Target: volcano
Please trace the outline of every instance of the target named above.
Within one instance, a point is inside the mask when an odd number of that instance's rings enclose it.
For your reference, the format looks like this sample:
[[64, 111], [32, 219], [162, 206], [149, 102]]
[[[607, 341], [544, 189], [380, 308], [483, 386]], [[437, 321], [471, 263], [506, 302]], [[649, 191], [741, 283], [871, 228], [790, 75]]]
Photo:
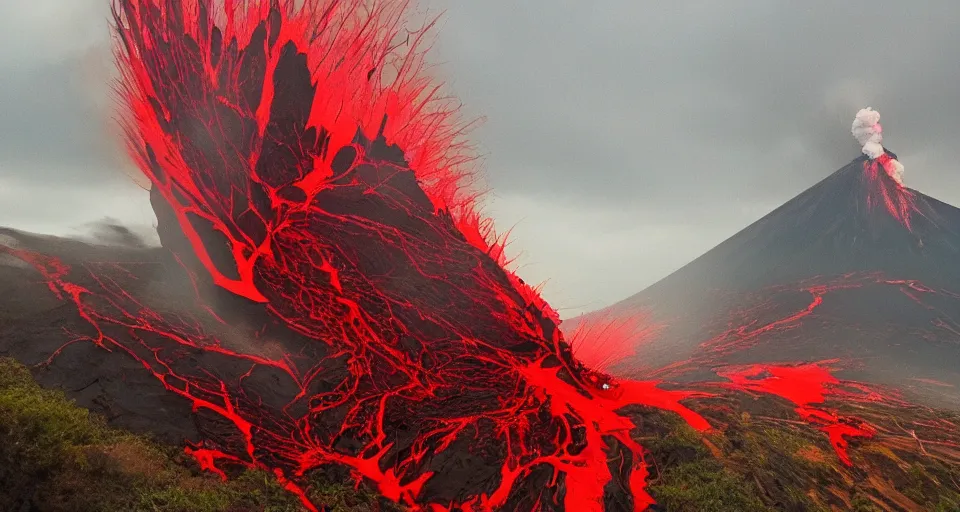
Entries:
[[635, 356], [621, 361], [620, 371], [639, 368], [665, 376], [701, 376], [722, 365], [829, 360], [844, 367], [838, 374], [896, 387], [942, 404], [960, 405], [960, 209], [901, 185], [884, 167], [897, 156], [886, 149], [878, 159], [861, 156], [685, 266], [641, 292], [610, 307], [606, 312], [646, 311], [661, 327], [659, 335], [637, 347]]

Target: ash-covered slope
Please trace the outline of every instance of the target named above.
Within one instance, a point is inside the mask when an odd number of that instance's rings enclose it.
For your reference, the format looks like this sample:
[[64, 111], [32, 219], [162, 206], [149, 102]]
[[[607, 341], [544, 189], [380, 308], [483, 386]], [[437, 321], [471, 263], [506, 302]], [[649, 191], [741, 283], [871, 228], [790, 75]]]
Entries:
[[647, 310], [664, 328], [659, 337], [639, 347], [635, 358], [622, 363], [622, 368], [671, 366], [664, 373], [692, 372], [702, 375], [705, 369], [729, 363], [781, 362], [839, 359], [851, 376], [915, 390], [926, 396], [960, 404], [960, 285], [960, 209], [900, 185], [882, 166], [896, 155], [887, 151], [875, 160], [863, 155], [676, 272], [639, 293], [609, 308], [617, 312]]
[[[871, 162], [866, 156], [861, 156], [671, 275], [625, 301], [629, 303], [649, 297], [668, 298], [690, 287], [748, 290], [821, 275], [838, 275], [851, 272], [878, 271], [907, 278], [936, 280], [946, 284], [960, 284], [960, 209], [913, 190], [902, 187], [884, 172], [872, 173], [864, 167]], [[887, 207], [887, 198], [892, 202], [902, 200], [907, 207], [905, 217]]]

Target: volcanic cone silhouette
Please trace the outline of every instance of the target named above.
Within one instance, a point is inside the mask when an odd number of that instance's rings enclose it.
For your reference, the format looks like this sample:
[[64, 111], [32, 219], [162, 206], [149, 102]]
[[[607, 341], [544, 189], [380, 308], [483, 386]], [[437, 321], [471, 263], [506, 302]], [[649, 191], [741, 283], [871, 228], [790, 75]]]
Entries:
[[960, 239], [960, 210], [897, 182], [885, 169], [897, 156], [886, 149], [876, 160], [864, 154], [661, 281], [610, 308], [615, 311], [648, 310], [655, 320], [665, 324], [659, 337], [640, 346], [635, 357], [621, 362], [620, 369], [671, 367], [666, 373], [704, 376], [711, 367], [730, 363], [791, 362], [839, 359], [846, 376], [917, 391], [929, 400], [960, 405]]

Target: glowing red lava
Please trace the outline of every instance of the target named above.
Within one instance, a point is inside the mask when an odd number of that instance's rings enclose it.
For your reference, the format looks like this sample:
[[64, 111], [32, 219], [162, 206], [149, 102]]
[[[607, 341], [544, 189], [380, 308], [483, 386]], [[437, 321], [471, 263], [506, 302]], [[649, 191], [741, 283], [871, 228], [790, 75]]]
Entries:
[[[866, 274], [850, 274], [833, 279], [815, 278], [790, 286], [779, 286], [767, 291], [802, 291], [810, 294], [809, 302], [791, 312], [784, 312], [782, 316], [761, 322], [756, 319], [769, 315], [766, 302], [738, 314], [735, 325], [703, 342], [691, 357], [646, 373], [666, 379], [674, 379], [692, 371], [714, 368], [717, 375], [730, 380], [723, 387], [740, 391], [778, 396], [791, 402], [802, 419], [827, 434], [840, 460], [849, 467], [851, 461], [847, 453], [848, 439], [853, 438], [872, 438], [876, 433], [876, 427], [858, 418], [839, 414], [836, 406], [826, 403], [827, 399], [846, 404], [877, 402], [894, 406], [906, 406], [896, 394], [866, 384], [838, 379], [833, 374], [834, 367], [842, 366], [837, 360], [798, 364], [776, 362], [747, 365], [730, 365], [727, 358], [768, 342], [767, 336], [799, 328], [804, 320], [815, 315], [832, 293], [875, 285], [890, 286], [935, 315], [933, 325], [949, 332], [960, 332], [959, 328], [950, 321], [951, 313], [923, 299], [923, 295], [957, 296], [946, 290], [935, 290], [915, 280], [889, 279], [878, 273]], [[843, 366], [848, 367], [851, 361], [845, 361]]]
[[559, 318], [534, 289], [505, 268], [503, 246], [465, 188], [469, 160], [453, 110], [422, 71], [424, 31], [405, 32], [406, 2], [293, 0], [212, 2], [207, 0], [115, 0], [124, 125], [131, 154], [152, 185], [151, 197], [163, 246], [192, 284], [192, 296], [178, 298], [178, 311], [157, 308], [149, 287], [136, 286], [138, 271], [121, 262], [70, 264], [52, 257], [0, 247], [37, 267], [53, 291], [74, 306], [92, 329], [73, 338], [130, 355], [168, 391], [191, 403], [202, 428], [203, 441], [186, 449], [203, 468], [227, 478], [236, 465], [266, 469], [313, 511], [303, 477], [318, 468], [345, 467], [355, 480], [371, 482], [385, 497], [421, 510], [604, 510], [607, 500], [640, 511], [653, 501], [644, 489], [647, 474], [642, 447], [632, 438], [633, 422], [618, 410], [631, 405], [646, 405], [676, 412], [701, 431], [710, 425], [680, 402], [704, 393], [661, 390], [655, 382], [619, 382], [576, 361], [558, 328]]
[[[959, 294], [943, 289], [933, 289], [915, 279], [891, 279], [878, 272], [853, 273], [833, 278], [813, 277], [791, 285], [781, 285], [764, 289], [756, 295], [760, 300], [748, 309], [735, 312], [728, 323], [731, 327], [712, 335], [697, 345], [697, 350], [688, 358], [655, 368], [644, 368], [644, 375], [661, 379], [674, 379], [692, 370], [723, 366], [727, 357], [750, 349], [768, 342], [767, 336], [775, 336], [798, 328], [807, 320], [817, 321], [816, 316], [826, 300], [830, 300], [836, 292], [859, 289], [869, 286], [878, 285], [894, 287], [905, 296], [934, 315], [933, 326], [953, 334], [960, 333], [960, 324], [953, 319], [953, 312], [934, 301], [924, 300], [925, 295], [934, 297], [939, 296], [951, 299], [960, 298]], [[804, 305], [791, 312], [773, 313], [780, 302], [769, 298], [785, 292], [802, 292], [810, 296]]]
[[[619, 381], [599, 371], [629, 354], [635, 345], [624, 334], [637, 332], [632, 321], [595, 332], [580, 333], [577, 351], [590, 365], [578, 361], [558, 328], [559, 317], [538, 292], [505, 267], [504, 242], [475, 207], [475, 196], [466, 190], [470, 159], [452, 103], [439, 95], [440, 86], [423, 74], [425, 30], [405, 30], [406, 1], [322, 0], [114, 0], [123, 117], [130, 153], [152, 185], [151, 197], [163, 246], [192, 284], [189, 296], [177, 296], [178, 310], [157, 307], [150, 287], [137, 286], [138, 270], [122, 262], [70, 264], [56, 258], [0, 245], [0, 249], [37, 267], [54, 293], [75, 307], [91, 329], [72, 338], [131, 356], [169, 392], [192, 404], [204, 439], [185, 448], [203, 468], [227, 478], [236, 466], [265, 468], [312, 511], [305, 476], [334, 466], [374, 485], [383, 496], [421, 511], [538, 510], [603, 511], [607, 502], [641, 511], [654, 501], [645, 490], [647, 472], [643, 448], [631, 437], [636, 426], [621, 409], [637, 404], [674, 412], [701, 432], [711, 425], [681, 402], [706, 393], [662, 389], [657, 381]], [[799, 413], [828, 433], [846, 463], [844, 439], [869, 432], [816, 407], [837, 382], [817, 368], [768, 367], [723, 373], [740, 389], [776, 394], [794, 402]], [[779, 323], [734, 333], [739, 339], [786, 326], [812, 312], [825, 289], [811, 289], [813, 304]]]
[[662, 327], [651, 322], [649, 316], [642, 312], [629, 315], [616, 315], [611, 312], [593, 316], [578, 323], [576, 329], [569, 337], [573, 352], [573, 356], [587, 367], [596, 370], [606, 372], [613, 366], [624, 361], [635, 354], [639, 346], [657, 335]]
[[[739, 368], [733, 367], [720, 370], [717, 374], [731, 381], [730, 387], [741, 390], [766, 393], [781, 397], [796, 405], [796, 412], [805, 420], [817, 426], [829, 436], [832, 445], [841, 461], [848, 466], [852, 465], [847, 452], [848, 438], [853, 437], [871, 438], [875, 432], [871, 426], [856, 418], [841, 416], [816, 405], [823, 404], [827, 396], [842, 397], [849, 399], [878, 399], [877, 395], [856, 393], [840, 389], [841, 382], [821, 363], [812, 363], [799, 365], [753, 365]], [[863, 393], [866, 389], [857, 385], [856, 390]]]
[[890, 215], [908, 229], [911, 229], [911, 217], [916, 208], [914, 194], [889, 176], [892, 171], [892, 157], [886, 153], [877, 158], [865, 161], [864, 166], [865, 174], [870, 183], [867, 201], [868, 207], [873, 208], [881, 205], [886, 208]]
[[[542, 505], [552, 504], [566, 510], [601, 511], [606, 487], [617, 474], [627, 474], [626, 484], [634, 508], [641, 511], [654, 501], [644, 490], [647, 473], [642, 447], [630, 436], [636, 425], [617, 411], [629, 405], [643, 405], [675, 412], [701, 432], [711, 427], [703, 417], [681, 404], [684, 399], [711, 396], [702, 392], [662, 390], [656, 382], [597, 380], [598, 374], [565, 357], [571, 349], [558, 340], [559, 352], [524, 362], [496, 349], [486, 355], [500, 374], [472, 380], [469, 373], [459, 374], [458, 388], [441, 380], [454, 378], [441, 368], [436, 374], [432, 403], [401, 411], [389, 406], [388, 401], [411, 402], [403, 399], [416, 393], [412, 384], [360, 397], [360, 389], [373, 375], [359, 374], [347, 379], [354, 389], [314, 394], [309, 413], [296, 419], [259, 403], [251, 403], [240, 381], [251, 376], [257, 367], [269, 367], [287, 374], [296, 382], [290, 407], [324, 377], [320, 367], [305, 373], [297, 368], [302, 354], [284, 354], [279, 360], [232, 351], [200, 330], [197, 320], [169, 319], [150, 310], [113, 282], [127, 270], [117, 267], [88, 268], [89, 274], [70, 269], [55, 259], [18, 249], [2, 248], [6, 252], [35, 265], [58, 296], [73, 303], [97, 333], [75, 341], [93, 341], [108, 350], [121, 350], [140, 361], [168, 390], [193, 402], [195, 411], [206, 410], [233, 424], [236, 434], [206, 439], [203, 445], [185, 449], [205, 469], [227, 478], [223, 465], [239, 464], [271, 470], [286, 489], [302, 497], [307, 508], [317, 510], [295, 480], [307, 471], [333, 463], [351, 467], [356, 477], [370, 479], [386, 498], [431, 510], [496, 510], [512, 502], [524, 478], [543, 465], [554, 469], [544, 488], [527, 488], [525, 494], [536, 490]], [[498, 444], [505, 450], [496, 486], [457, 502], [432, 500], [423, 490], [435, 480], [450, 483], [442, 473], [422, 469], [422, 462], [448, 450], [464, 438], [474, 444]], [[180, 359], [160, 357], [173, 347], [206, 351], [250, 364], [235, 381], [221, 380], [222, 367], [204, 367], [192, 375], [180, 373]], [[334, 436], [341, 439], [356, 428], [367, 432], [368, 444], [350, 454], [333, 448], [322, 432], [331, 428], [328, 418], [343, 419], [337, 408], [324, 406], [332, 394], [349, 413]], [[407, 440], [407, 460], [398, 459], [396, 452], [398, 422], [417, 427], [417, 438]], [[96, 292], [70, 281], [70, 274], [91, 276], [99, 285]], [[497, 410], [475, 393], [496, 390]], [[619, 464], [610, 466], [610, 447], [620, 445]], [[370, 400], [375, 407], [365, 416], [358, 411]], [[126, 336], [106, 334], [113, 326]], [[562, 482], [565, 494], [551, 494]], [[501, 380], [509, 382], [513, 389], [495, 385]], [[461, 357], [480, 357], [465, 351]], [[363, 416], [372, 424], [358, 423]], [[426, 371], [411, 364], [410, 370]]]

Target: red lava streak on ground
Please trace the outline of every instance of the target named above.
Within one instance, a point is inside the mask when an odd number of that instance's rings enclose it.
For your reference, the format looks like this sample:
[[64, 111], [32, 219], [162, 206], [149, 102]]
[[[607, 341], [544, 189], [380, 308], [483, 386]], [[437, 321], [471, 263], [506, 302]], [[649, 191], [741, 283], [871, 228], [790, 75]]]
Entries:
[[791, 315], [766, 324], [757, 325], [753, 323], [736, 327], [700, 344], [700, 348], [705, 351], [709, 351], [720, 354], [734, 350], [742, 350], [761, 336], [774, 331], [794, 328], [798, 325], [799, 321], [813, 313], [823, 302], [823, 298], [829, 291], [842, 288], [856, 286], [854, 285], [836, 285], [832, 286], [816, 285], [805, 289], [811, 296], [810, 303], [803, 309]]
[[[627, 484], [637, 511], [654, 502], [644, 489], [647, 473], [642, 447], [631, 438], [634, 422], [616, 411], [631, 405], [643, 405], [675, 412], [700, 432], [711, 428], [705, 419], [680, 403], [687, 398], [712, 396], [708, 393], [659, 389], [656, 381], [617, 381], [584, 368], [570, 359], [574, 369], [565, 379], [560, 373], [570, 372], [556, 355], [528, 362], [502, 361], [516, 367], [500, 369], [523, 392], [497, 397], [504, 408], [467, 414], [452, 408], [431, 410], [432, 414], [443, 412], [450, 416], [433, 418], [417, 417], [424, 427], [411, 458], [419, 459], [447, 449], [462, 432], [475, 443], [473, 425], [486, 419], [495, 421], [490, 441], [505, 440], [506, 455], [499, 469], [501, 478], [496, 488], [460, 503], [435, 503], [420, 494], [428, 480], [442, 476], [426, 470], [413, 478], [398, 474], [398, 462], [383, 468], [385, 457], [391, 450], [386, 414], [390, 390], [375, 398], [380, 406], [372, 425], [362, 427], [376, 433], [376, 440], [358, 456], [332, 450], [311, 436], [311, 429], [323, 425], [321, 416], [285, 424], [284, 418], [268, 418], [265, 411], [250, 405], [241, 391], [234, 395], [226, 382], [173, 373], [173, 362], [142, 356], [143, 348], [157, 356], [163, 351], [160, 344], [148, 346], [146, 338], [135, 334], [128, 339], [104, 335], [100, 327], [110, 324], [159, 335], [182, 346], [200, 348], [282, 370], [298, 380], [302, 391], [310, 385], [288, 360], [271, 360], [248, 354], [234, 353], [208, 341], [194, 343], [193, 338], [209, 338], [198, 331], [192, 334], [136, 303], [122, 290], [112, 287], [105, 268], [91, 271], [102, 287], [102, 295], [91, 301], [94, 292], [63, 279], [71, 271], [55, 259], [17, 249], [0, 247], [6, 252], [36, 266], [59, 297], [73, 302], [87, 321], [97, 329], [97, 337], [81, 337], [75, 341], [94, 341], [107, 350], [123, 350], [139, 360], [168, 390], [192, 401], [196, 410], [208, 410], [230, 421], [242, 435], [234, 451], [191, 446], [186, 449], [204, 469], [228, 478], [221, 465], [236, 464], [271, 469], [286, 489], [303, 497], [305, 492], [293, 480], [306, 471], [330, 462], [351, 467], [357, 476], [376, 482], [381, 493], [391, 499], [436, 510], [493, 510], [506, 504], [519, 481], [538, 466], [547, 465], [555, 470], [548, 487], [555, 486], [562, 477], [566, 491], [561, 503], [564, 510], [600, 511], [605, 486], [614, 478], [609, 463], [611, 438], [628, 451], [620, 454], [617, 471], [630, 474]], [[118, 308], [126, 308], [116, 317], [107, 316], [109, 308], [92, 305], [103, 300]], [[452, 398], [470, 399], [467, 388]], [[360, 400], [342, 399], [356, 409]], [[542, 412], [548, 412], [551, 419], [544, 424]], [[314, 510], [316, 506], [303, 499], [305, 505]], [[286, 457], [288, 464], [274, 466]]]
[[933, 301], [925, 300], [925, 296], [933, 297], [960, 298], [959, 294], [943, 289], [933, 289], [916, 280], [908, 279], [888, 279], [879, 272], [866, 273], [853, 273], [830, 279], [817, 276], [789, 286], [777, 286], [764, 289], [763, 293], [776, 297], [780, 292], [802, 292], [810, 295], [806, 305], [777, 318], [764, 322], [756, 318], [769, 317], [769, 308], [777, 305], [776, 301], [763, 300], [747, 309], [736, 312], [730, 322], [732, 326], [698, 344], [698, 350], [688, 359], [680, 360], [665, 366], [645, 369], [644, 374], [661, 378], [674, 378], [693, 369], [721, 366], [725, 357], [750, 349], [767, 341], [766, 337], [799, 328], [805, 320], [816, 315], [826, 300], [830, 300], [835, 293], [875, 285], [894, 287], [905, 296], [934, 315], [933, 326], [953, 334], [960, 333], [960, 322], [954, 318], [955, 313]]
[[725, 377], [731, 381], [730, 387], [741, 390], [764, 393], [782, 397], [796, 405], [796, 412], [805, 420], [815, 425], [829, 436], [832, 445], [841, 461], [848, 466], [852, 465], [847, 452], [847, 438], [854, 437], [871, 438], [875, 432], [871, 426], [856, 418], [841, 416], [827, 409], [822, 405], [827, 397], [866, 400], [880, 400], [879, 396], [856, 384], [853, 392], [841, 389], [842, 383], [821, 363], [794, 365], [754, 365], [737, 368], [727, 368], [718, 372], [721, 377]]
[[[754, 319], [766, 315], [766, 302], [736, 315], [743, 323], [726, 330], [702, 343], [690, 358], [647, 372], [662, 378], [676, 378], [692, 370], [714, 367], [717, 375], [730, 380], [723, 387], [736, 390], [778, 396], [791, 402], [802, 419], [827, 434], [837, 455], [844, 464], [852, 465], [847, 452], [848, 438], [873, 438], [877, 432], [876, 427], [856, 417], [838, 414], [830, 402], [847, 404], [877, 402], [897, 406], [905, 405], [898, 396], [863, 383], [840, 380], [833, 375], [834, 366], [848, 366], [851, 362], [834, 360], [816, 363], [794, 364], [780, 362], [746, 365], [732, 365], [725, 362], [726, 358], [766, 343], [765, 336], [798, 328], [804, 319], [816, 314], [833, 293], [875, 285], [894, 287], [905, 296], [935, 315], [932, 325], [949, 332], [960, 332], [949, 311], [944, 311], [923, 299], [926, 294], [955, 298], [956, 294], [946, 290], [935, 290], [915, 280], [892, 280], [877, 273], [840, 276], [823, 285], [824, 278], [816, 278], [791, 286], [779, 286], [767, 291], [778, 292], [795, 290], [809, 293], [810, 298], [806, 305], [764, 323]], [[935, 384], [925, 379], [914, 379]]]

